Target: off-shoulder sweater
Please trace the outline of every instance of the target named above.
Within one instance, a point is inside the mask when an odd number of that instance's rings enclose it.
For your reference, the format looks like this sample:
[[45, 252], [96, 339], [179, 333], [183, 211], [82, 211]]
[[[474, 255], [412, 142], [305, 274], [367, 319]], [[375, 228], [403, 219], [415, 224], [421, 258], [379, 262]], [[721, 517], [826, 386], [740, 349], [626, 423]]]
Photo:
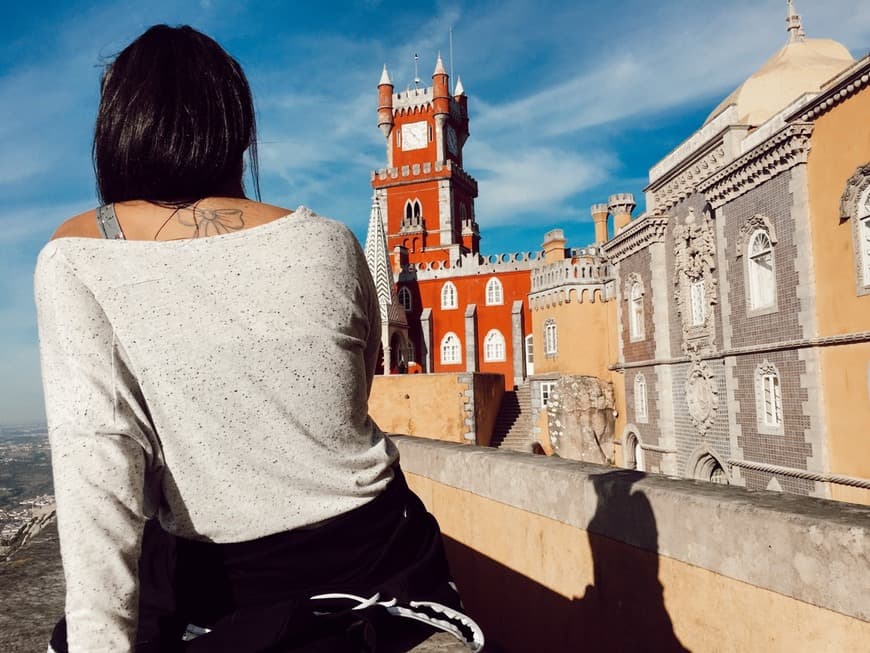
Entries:
[[301, 209], [261, 226], [218, 236], [164, 242], [62, 238], [48, 243], [39, 255], [35, 277], [42, 371], [53, 467], [61, 548], [67, 587], [66, 605], [71, 651], [108, 652], [132, 651], [137, 620], [137, 565], [144, 519], [157, 512], [165, 529], [182, 537], [218, 542], [243, 541], [323, 521], [364, 504], [385, 490], [398, 452], [368, 416], [367, 401], [380, 344], [380, 321], [376, 293], [360, 246], [346, 227]]

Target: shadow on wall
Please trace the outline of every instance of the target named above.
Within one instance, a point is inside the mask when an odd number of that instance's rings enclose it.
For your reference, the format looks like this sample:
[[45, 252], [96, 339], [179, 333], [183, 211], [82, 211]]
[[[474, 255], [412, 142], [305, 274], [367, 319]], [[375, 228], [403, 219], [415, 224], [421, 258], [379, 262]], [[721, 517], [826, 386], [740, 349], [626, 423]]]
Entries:
[[[629, 492], [633, 481], [643, 477], [638, 473], [617, 471], [591, 476], [597, 495], [597, 508], [587, 530], [594, 568], [594, 584], [586, 586], [580, 597], [569, 599], [446, 536], [445, 543], [453, 572], [459, 584], [465, 606], [482, 627], [487, 638], [487, 652], [508, 653], [528, 651], [561, 653], [577, 651], [640, 652], [688, 652], [677, 639], [663, 600], [663, 589], [658, 577], [657, 530], [650, 504], [642, 492]], [[629, 528], [628, 545], [595, 533], [624, 526]], [[626, 473], [635, 477], [626, 482]]]

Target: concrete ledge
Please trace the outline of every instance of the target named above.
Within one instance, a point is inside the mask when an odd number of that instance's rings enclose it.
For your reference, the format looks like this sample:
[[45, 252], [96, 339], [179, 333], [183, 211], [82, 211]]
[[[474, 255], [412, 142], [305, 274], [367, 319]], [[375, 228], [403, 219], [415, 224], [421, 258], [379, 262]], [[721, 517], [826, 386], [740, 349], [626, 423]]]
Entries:
[[[558, 459], [402, 436], [395, 438], [404, 471], [596, 534], [814, 605], [865, 621], [870, 621], [870, 603], [866, 598], [870, 583], [870, 507], [769, 492], [759, 492]], [[652, 533], [638, 524], [648, 524], [652, 515]]]

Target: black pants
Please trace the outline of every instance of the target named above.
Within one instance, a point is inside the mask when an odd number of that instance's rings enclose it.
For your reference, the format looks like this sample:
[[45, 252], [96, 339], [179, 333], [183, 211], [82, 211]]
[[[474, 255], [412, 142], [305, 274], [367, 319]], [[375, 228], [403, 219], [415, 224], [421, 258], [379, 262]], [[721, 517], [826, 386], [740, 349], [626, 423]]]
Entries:
[[[194, 653], [280, 651], [333, 651], [402, 650], [402, 641], [425, 638], [417, 623], [390, 615], [376, 605], [366, 610], [352, 610], [347, 602], [311, 600], [316, 594], [339, 593], [370, 597], [379, 592], [383, 599], [395, 599], [399, 605], [427, 599], [459, 610], [459, 596], [452, 587], [438, 524], [408, 487], [398, 467], [392, 482], [379, 497], [318, 527], [285, 532], [241, 543], [216, 544], [174, 537], [163, 531], [154, 519], [146, 525], [140, 561], [140, 605], [136, 653]], [[59, 653], [67, 652], [64, 621], [56, 626], [51, 645]], [[185, 644], [181, 636], [189, 623], [213, 630]]]

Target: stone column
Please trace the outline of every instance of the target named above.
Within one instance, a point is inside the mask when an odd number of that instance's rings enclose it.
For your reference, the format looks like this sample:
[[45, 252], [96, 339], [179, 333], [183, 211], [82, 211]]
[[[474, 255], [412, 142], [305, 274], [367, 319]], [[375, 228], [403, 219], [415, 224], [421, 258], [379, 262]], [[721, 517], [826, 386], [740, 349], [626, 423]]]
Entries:
[[478, 371], [477, 342], [476, 304], [470, 304], [466, 307], [464, 316], [465, 320], [465, 342], [466, 364], [466, 371], [472, 373]]
[[422, 344], [423, 350], [419, 356], [421, 364], [425, 373], [431, 373], [434, 368], [434, 353], [432, 349], [432, 308], [424, 308], [421, 313], [420, 319], [422, 335]]
[[523, 328], [523, 300], [515, 300], [512, 305], [512, 336], [511, 340], [512, 344], [513, 361], [514, 385], [518, 386], [522, 384], [525, 377], [524, 370], [525, 344]]

